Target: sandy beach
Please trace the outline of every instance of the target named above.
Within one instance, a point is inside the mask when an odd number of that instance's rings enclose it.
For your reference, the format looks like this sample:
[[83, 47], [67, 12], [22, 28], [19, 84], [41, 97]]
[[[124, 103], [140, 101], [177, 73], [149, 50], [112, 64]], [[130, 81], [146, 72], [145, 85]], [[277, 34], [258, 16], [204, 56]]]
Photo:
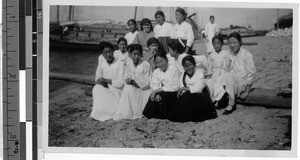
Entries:
[[[192, 122], [182, 123], [175, 123], [167, 120], [149, 119], [144, 118], [135, 120], [128, 120], [99, 122], [90, 118], [93, 100], [90, 93], [93, 86], [66, 81], [50, 79], [49, 94], [49, 146], [70, 147], [110, 147], [133, 148], [153, 148], [218, 149], [246, 149], [269, 150], [287, 150], [291, 149], [291, 129], [292, 113], [291, 109], [285, 109], [267, 108], [259, 106], [249, 106], [237, 105], [237, 110], [231, 114], [226, 116], [222, 115], [223, 110], [217, 110], [218, 118], [197, 123]], [[292, 88], [292, 37], [263, 37], [254, 37], [242, 39], [245, 42], [257, 42], [258, 45], [242, 46], [252, 53], [257, 71], [253, 88], [276, 89], [277, 87], [288, 88]], [[62, 49], [50, 49], [50, 72], [68, 73], [84, 75], [94, 75], [97, 66], [99, 53], [95, 51]], [[223, 47], [228, 50], [228, 45]]]

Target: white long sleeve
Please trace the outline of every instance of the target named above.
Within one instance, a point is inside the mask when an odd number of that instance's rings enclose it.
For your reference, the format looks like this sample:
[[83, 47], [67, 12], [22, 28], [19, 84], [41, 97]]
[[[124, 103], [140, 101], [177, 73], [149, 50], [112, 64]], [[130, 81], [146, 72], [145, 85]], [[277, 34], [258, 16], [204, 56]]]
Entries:
[[105, 60], [103, 56], [104, 55], [100, 55], [98, 58], [98, 64], [95, 75], [95, 81], [96, 83], [98, 79], [103, 77], [103, 71], [102, 73], [103, 68], [102, 70], [102, 65]]
[[[191, 78], [186, 75], [185, 79], [186, 87], [188, 87], [189, 88], [191, 93], [201, 93], [204, 87], [205, 87], [204, 76], [201, 70], [195, 68], [195, 72], [193, 76]], [[184, 87], [183, 80], [184, 72], [181, 76], [180, 81], [180, 87]]]
[[125, 79], [129, 78], [132, 79], [139, 85], [141, 89], [145, 89], [149, 88], [149, 86], [151, 79], [152, 75], [152, 71], [150, 65], [147, 61], [144, 61], [139, 64], [135, 67], [132, 61], [131, 61], [126, 65], [125, 74]]
[[178, 71], [174, 66], [170, 65], [169, 65], [167, 70], [164, 72], [157, 68], [158, 69], [154, 70], [150, 84], [151, 89], [154, 90], [161, 88], [165, 91], [168, 92], [173, 92], [178, 90], [180, 85], [179, 82], [180, 75], [179, 75]]

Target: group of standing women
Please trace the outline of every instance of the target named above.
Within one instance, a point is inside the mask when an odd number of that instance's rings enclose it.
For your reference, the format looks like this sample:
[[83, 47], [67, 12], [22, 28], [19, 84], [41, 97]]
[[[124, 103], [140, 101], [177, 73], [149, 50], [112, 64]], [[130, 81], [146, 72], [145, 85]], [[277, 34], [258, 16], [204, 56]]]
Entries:
[[177, 23], [173, 26], [165, 21], [163, 12], [159, 11], [155, 13], [155, 17], [158, 23], [155, 27], [153, 33], [153, 28], [149, 19], [144, 19], [140, 22], [142, 31], [137, 32], [136, 27], [136, 22], [129, 19], [128, 24], [130, 31], [124, 38], [120, 38], [118, 42], [119, 50], [115, 51], [112, 45], [107, 42], [101, 42], [99, 46], [100, 54], [95, 79], [96, 86], [93, 89], [93, 108], [91, 117], [100, 121], [104, 121], [110, 119], [119, 120], [124, 119], [149, 118], [168, 119], [175, 122], [184, 122], [191, 121], [198, 122], [218, 117], [215, 109], [224, 98], [228, 97], [229, 101], [223, 114], [227, 115], [231, 113], [236, 109], [235, 99], [238, 98], [244, 99], [249, 94], [253, 81], [254, 76], [256, 71], [251, 53], [241, 47], [242, 43], [239, 33], [232, 33], [228, 37], [230, 51], [222, 50], [223, 40], [221, 36], [214, 36], [212, 40], [214, 51], [207, 57], [203, 55], [190, 55], [190, 49], [193, 43], [193, 32], [190, 24], [184, 21], [186, 14], [184, 10], [180, 8], [176, 10]]

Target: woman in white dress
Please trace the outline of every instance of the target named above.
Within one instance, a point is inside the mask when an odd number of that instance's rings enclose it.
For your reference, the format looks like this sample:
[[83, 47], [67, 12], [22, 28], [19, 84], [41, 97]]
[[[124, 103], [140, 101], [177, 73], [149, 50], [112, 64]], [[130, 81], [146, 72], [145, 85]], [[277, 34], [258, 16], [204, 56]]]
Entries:
[[151, 90], [152, 88], [152, 92], [149, 99], [143, 112], [143, 115], [148, 118], [151, 118], [166, 119], [169, 117], [169, 113], [171, 108], [176, 100], [177, 90], [178, 92], [179, 86], [179, 78], [180, 76], [177, 69], [173, 66], [168, 64], [168, 60], [165, 53], [160, 51], [159, 51], [155, 54], [154, 59], [156, 64], [158, 68], [154, 70], [150, 84]]
[[194, 37], [193, 30], [191, 24], [190, 24], [185, 21], [187, 14], [184, 9], [180, 8], [178, 8], [175, 13], [176, 20], [177, 22], [173, 27], [171, 35], [171, 39], [180, 39], [184, 42], [185, 46], [185, 50], [184, 53], [191, 54], [192, 54], [191, 49], [194, 41]]
[[219, 33], [219, 29], [217, 25], [217, 24], [214, 23], [215, 19], [215, 17], [214, 16], [210, 16], [209, 21], [210, 19], [210, 22], [206, 24], [205, 29], [205, 36], [208, 41], [207, 42], [206, 44], [207, 50], [208, 55], [209, 53], [214, 52], [214, 48], [212, 42], [212, 38]]
[[158, 38], [158, 39], [160, 43], [163, 47], [165, 50], [167, 54], [168, 52], [168, 46], [167, 44], [170, 38], [171, 33], [173, 26], [172, 24], [165, 21], [165, 16], [163, 12], [161, 11], [157, 11], [155, 14], [154, 18], [155, 18], [158, 24], [156, 25], [155, 25], [154, 29], [155, 37]]
[[126, 49], [127, 47], [127, 40], [125, 38], [121, 37], [121, 39], [120, 37], [117, 43], [118, 45], [118, 50], [114, 51], [114, 57], [118, 60], [122, 61], [125, 65], [127, 64], [130, 58]]
[[151, 70], [150, 65], [147, 61], [142, 61], [142, 52], [143, 54], [142, 46], [138, 44], [133, 44], [128, 46], [128, 50], [130, 54], [131, 59], [125, 68], [125, 83], [118, 106], [114, 115], [114, 120], [127, 119], [134, 119], [143, 117], [142, 113], [152, 91], [149, 86], [152, 74]]
[[[234, 102], [235, 97], [234, 92], [233, 80], [229, 74], [230, 68], [230, 61], [229, 52], [225, 50], [222, 50], [223, 42], [223, 37], [220, 35], [216, 35], [218, 36], [214, 36], [212, 40], [214, 48], [215, 51], [209, 54], [208, 59], [208, 74], [206, 78], [206, 83], [208, 87], [212, 101], [216, 103], [217, 108], [223, 108], [228, 106], [226, 105], [231, 105], [232, 107], [235, 103]], [[227, 100], [227, 96], [229, 96], [229, 102], [225, 101]]]
[[127, 40], [128, 45], [132, 44], [133, 41], [138, 33], [139, 33], [137, 29], [137, 22], [133, 19], [129, 19], [131, 20], [128, 20], [127, 24], [130, 31], [130, 32], [127, 33], [124, 38]]
[[[230, 74], [232, 78], [232, 82], [234, 85], [234, 95], [242, 100], [245, 100], [251, 90], [256, 72], [256, 69], [254, 63], [252, 54], [248, 51], [241, 47], [242, 46], [242, 42], [240, 34], [236, 32], [232, 33], [228, 36], [228, 43], [230, 50], [230, 59], [231, 63], [230, 70]], [[231, 113], [236, 109], [235, 105], [231, 106], [232, 105], [228, 105], [224, 113], [225, 115]], [[230, 81], [229, 82], [226, 83], [230, 83]]]
[[[182, 59], [190, 54], [185, 53], [185, 46], [181, 39], [172, 39], [168, 42], [169, 50], [169, 54], [167, 54], [169, 64], [174, 65], [179, 71], [181, 75], [184, 71], [184, 69], [182, 63]], [[206, 56], [202, 55], [194, 55], [193, 58], [195, 59], [196, 63], [196, 68], [200, 69], [203, 73], [204, 74], [206, 74], [207, 66], [207, 60]]]
[[93, 108], [91, 113], [91, 117], [95, 119], [100, 121], [104, 121], [113, 118], [114, 113], [120, 98], [121, 93], [124, 85], [123, 81], [124, 73], [124, 64], [120, 61], [114, 58], [113, 51], [113, 47], [110, 43], [106, 42], [101, 42], [99, 46], [101, 52], [103, 57], [106, 60], [99, 64], [96, 71], [95, 81], [96, 85], [94, 87], [92, 91], [93, 99]]
[[185, 71], [181, 76], [180, 81], [180, 88], [177, 94], [178, 99], [176, 101], [170, 112], [169, 119], [170, 121], [181, 122], [185, 122], [189, 121], [198, 122], [218, 117], [217, 115], [210, 97], [206, 87], [203, 72], [196, 68], [196, 64], [195, 60], [192, 56], [188, 55], [188, 56], [184, 57], [182, 61]]

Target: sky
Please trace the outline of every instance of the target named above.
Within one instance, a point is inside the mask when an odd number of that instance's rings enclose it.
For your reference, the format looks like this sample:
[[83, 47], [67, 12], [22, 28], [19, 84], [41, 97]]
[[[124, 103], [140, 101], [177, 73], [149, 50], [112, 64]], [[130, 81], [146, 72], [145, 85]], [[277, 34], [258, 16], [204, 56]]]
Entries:
[[[266, 9], [251, 8], [212, 8], [190, 7], [184, 7], [188, 14], [196, 13], [197, 17], [194, 18], [197, 24], [202, 27], [209, 22], [209, 17], [214, 14], [215, 18], [215, 23], [217, 23], [219, 27], [224, 28], [229, 27], [229, 25], [250, 26], [255, 29], [270, 29], [274, 27], [274, 23], [276, 23], [277, 13], [279, 13], [279, 17], [287, 14], [293, 11], [290, 9], [282, 9], [270, 8]], [[126, 23], [130, 19], [134, 17], [134, 13], [135, 7], [125, 6], [75, 6], [74, 12], [74, 16], [75, 20], [92, 20], [107, 19], [111, 19], [118, 22], [122, 22]], [[175, 10], [168, 7], [138, 7], [137, 12], [137, 20], [144, 18], [154, 19], [154, 15], [157, 10], [161, 10], [165, 13], [167, 21], [174, 20]], [[60, 21], [68, 21], [69, 6], [60, 6]], [[50, 21], [53, 22], [57, 21], [57, 6], [53, 6], [50, 10]]]

